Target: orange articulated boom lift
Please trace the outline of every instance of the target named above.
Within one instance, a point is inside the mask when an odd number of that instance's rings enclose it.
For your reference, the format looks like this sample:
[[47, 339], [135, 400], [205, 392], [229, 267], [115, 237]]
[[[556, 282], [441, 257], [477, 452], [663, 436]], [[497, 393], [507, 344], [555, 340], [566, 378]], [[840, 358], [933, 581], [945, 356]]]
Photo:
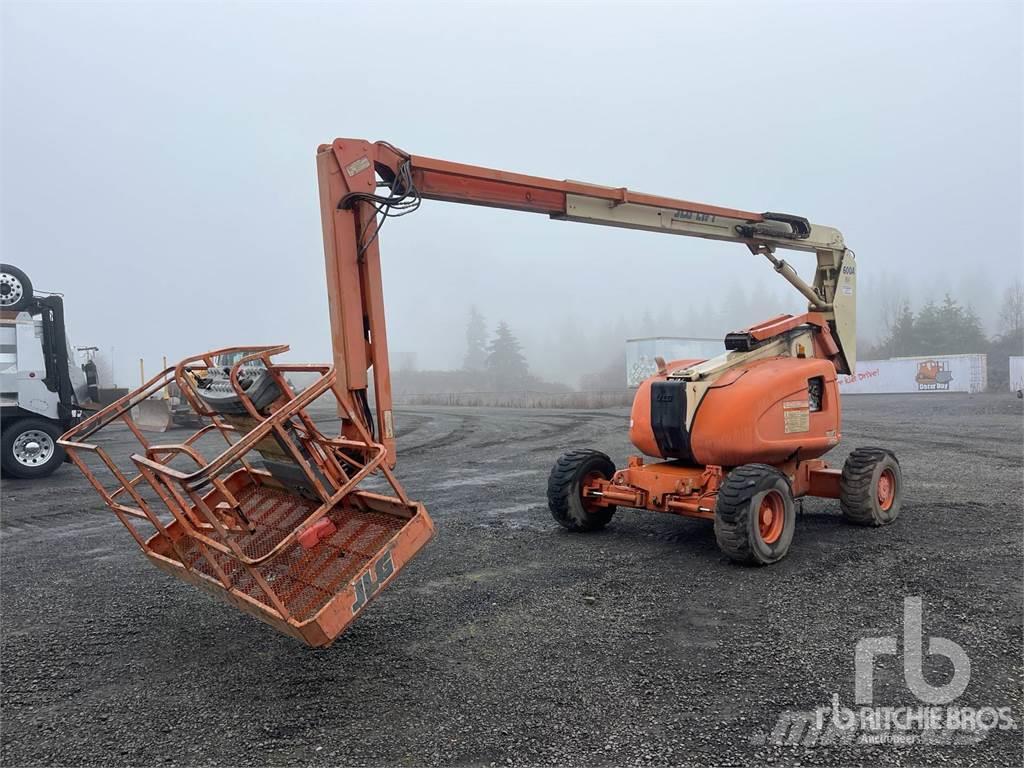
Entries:
[[[853, 451], [840, 471], [820, 459], [840, 441], [840, 404], [837, 375], [854, 371], [856, 263], [840, 232], [791, 215], [736, 210], [578, 182], [553, 180], [410, 155], [385, 142], [339, 139], [318, 149], [317, 160], [333, 348], [333, 366], [278, 365], [272, 358], [286, 346], [219, 349], [183, 361], [68, 432], [60, 441], [153, 563], [314, 646], [331, 643], [432, 536], [433, 526], [423, 506], [409, 499], [392, 472], [396, 457], [378, 233], [387, 219], [413, 212], [424, 198], [538, 213], [557, 219], [737, 242], [767, 259], [809, 302], [806, 314], [784, 315], [725, 337], [726, 353], [709, 360], [658, 361], [658, 371], [637, 390], [630, 419], [630, 439], [644, 456], [632, 456], [621, 469], [597, 450], [571, 450], [556, 461], [547, 485], [549, 508], [560, 525], [579, 532], [604, 527], [620, 505], [713, 520], [718, 545], [731, 560], [749, 564], [770, 564], [787, 555], [795, 525], [794, 499], [808, 495], [839, 499], [845, 519], [860, 525], [885, 525], [898, 517], [902, 488], [900, 466], [891, 451], [870, 447]], [[150, 445], [131, 419], [131, 406], [173, 380], [196, 411], [212, 421], [179, 444]], [[130, 478], [98, 442], [97, 433], [116, 419], [125, 422], [143, 449], [130, 457], [139, 473]], [[339, 436], [323, 435], [307, 411], [315, 399], [332, 396], [342, 421]], [[813, 282], [805, 283], [790, 265], [775, 255], [779, 248], [815, 253], [817, 263]], [[226, 447], [212, 460], [200, 453], [202, 438], [220, 433]], [[371, 473], [385, 476], [392, 493], [367, 492], [359, 486]], [[116, 489], [105, 488], [88, 461], [96, 456], [115, 477]], [[316, 374], [316, 383], [297, 391], [287, 373]], [[170, 464], [183, 456], [197, 468], [187, 472]], [[136, 528], [142, 520], [156, 530], [146, 538]], [[237, 362], [218, 367], [223, 355]]]

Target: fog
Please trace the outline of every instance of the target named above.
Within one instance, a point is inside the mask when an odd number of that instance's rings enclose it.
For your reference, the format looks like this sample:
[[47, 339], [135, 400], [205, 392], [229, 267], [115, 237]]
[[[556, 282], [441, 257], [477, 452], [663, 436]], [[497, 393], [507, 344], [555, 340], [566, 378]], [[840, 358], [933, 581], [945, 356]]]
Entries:
[[[860, 263], [860, 334], [881, 333], [879, 295], [895, 285], [915, 303], [952, 291], [993, 331], [1002, 284], [1022, 272], [1022, 17], [1020, 4], [453, 4], [58, 4], [5, 2], [2, 7], [2, 260], [23, 267], [39, 289], [63, 292], [75, 344], [99, 346], [114, 359], [119, 384], [135, 383], [140, 356], [154, 372], [160, 361], [231, 343], [288, 342], [294, 359], [327, 360], [330, 346], [314, 156], [317, 145], [339, 136], [389, 140], [408, 152], [544, 176], [576, 179], [750, 210], [790, 212], [841, 229]], [[735, 245], [552, 221], [540, 216], [427, 201], [411, 216], [388, 222], [380, 235], [392, 359], [430, 369], [460, 366], [469, 304], [512, 326], [537, 373], [574, 384], [578, 367], [600, 368], [622, 350], [607, 339], [648, 330], [671, 335], [721, 334], [774, 308], [798, 311], [803, 301], [758, 257]], [[585, 360], [567, 362], [551, 339], [578, 334]], [[810, 257], [790, 258], [809, 277]]]

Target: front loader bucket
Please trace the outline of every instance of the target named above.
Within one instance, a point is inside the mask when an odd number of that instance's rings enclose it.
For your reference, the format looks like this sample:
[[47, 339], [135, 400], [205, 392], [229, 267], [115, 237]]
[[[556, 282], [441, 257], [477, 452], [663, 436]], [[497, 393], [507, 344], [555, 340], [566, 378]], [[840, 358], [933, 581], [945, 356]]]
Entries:
[[[214, 351], [182, 362], [66, 433], [59, 441], [156, 566], [312, 646], [329, 646], [433, 536], [433, 525], [423, 505], [409, 500], [388, 467], [385, 448], [371, 438], [342, 388], [336, 387], [333, 367], [273, 364], [270, 357], [288, 347], [250, 347]], [[128, 412], [148, 393], [165, 385], [173, 377], [197, 412], [212, 421], [179, 444], [150, 445]], [[124, 420], [142, 447], [129, 458], [139, 473], [129, 478], [96, 440], [97, 433], [116, 420]], [[331, 394], [342, 417], [360, 437], [326, 437], [306, 410], [315, 399]], [[108, 491], [87, 464], [97, 456], [119, 483], [115, 491]], [[297, 394], [285, 375], [294, 372], [320, 374], [316, 382]], [[392, 494], [362, 489], [359, 484], [376, 473], [391, 485]], [[230, 369], [215, 367], [216, 355], [239, 351], [247, 354]], [[202, 452], [218, 434], [226, 446], [209, 461]], [[143, 520], [153, 533], [139, 531]]]
[[171, 411], [167, 400], [149, 398], [141, 400], [138, 404], [131, 408], [131, 417], [140, 430], [150, 432], [165, 432], [171, 426]]

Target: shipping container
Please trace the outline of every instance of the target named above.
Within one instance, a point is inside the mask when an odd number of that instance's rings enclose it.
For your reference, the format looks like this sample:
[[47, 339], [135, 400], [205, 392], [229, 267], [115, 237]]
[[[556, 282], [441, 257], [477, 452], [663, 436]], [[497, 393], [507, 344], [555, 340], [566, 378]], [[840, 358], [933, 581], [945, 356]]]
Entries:
[[1024, 390], [1024, 356], [1009, 356], [1009, 381], [1011, 391], [1018, 392]]
[[858, 361], [855, 375], [838, 375], [840, 393], [845, 394], [926, 393], [941, 392], [959, 392], [976, 393], [985, 391], [987, 387], [987, 356], [983, 354], [965, 354]]
[[686, 337], [646, 337], [626, 340], [626, 378], [628, 387], [637, 387], [641, 382], [655, 373], [657, 368], [654, 358], [661, 357], [667, 361], [686, 359], [708, 359], [725, 352], [724, 339], [717, 339]]

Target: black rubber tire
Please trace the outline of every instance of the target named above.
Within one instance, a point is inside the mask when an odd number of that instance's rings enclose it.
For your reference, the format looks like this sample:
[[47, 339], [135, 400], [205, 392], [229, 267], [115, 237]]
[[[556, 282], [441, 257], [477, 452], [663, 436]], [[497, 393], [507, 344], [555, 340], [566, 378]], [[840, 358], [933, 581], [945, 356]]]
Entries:
[[[9, 311], [20, 311], [24, 309], [33, 301], [33, 289], [31, 281], [21, 269], [8, 264], [0, 264], [0, 310]], [[14, 277], [21, 285], [22, 294], [19, 299], [9, 304], [5, 303], [10, 289], [6, 276]]]
[[[796, 518], [794, 501], [788, 479], [772, 466], [761, 464], [747, 464], [735, 468], [729, 472], [717, 495], [714, 524], [715, 537], [721, 551], [735, 562], [747, 565], [767, 565], [781, 560], [788, 552], [794, 534]], [[770, 492], [778, 492], [783, 504], [783, 526], [778, 538], [771, 544], [765, 542], [761, 535], [758, 516], [762, 500]]]
[[549, 508], [555, 520], [568, 530], [578, 532], [594, 531], [604, 528], [614, 515], [615, 507], [599, 507], [591, 512], [585, 508], [581, 494], [581, 483], [584, 477], [595, 471], [600, 472], [603, 477], [610, 479], [615, 473], [615, 465], [606, 454], [595, 450], [577, 449], [563, 454], [555, 464], [549, 476], [547, 496]]
[[[858, 448], [851, 453], [844, 464], [840, 486], [840, 505], [844, 518], [850, 523], [867, 526], [878, 526], [890, 524], [898, 517], [901, 505], [903, 481], [899, 462], [891, 451], [879, 448]], [[891, 506], [886, 510], [881, 507], [877, 497], [877, 489], [880, 477], [888, 468], [895, 480], [895, 491]]]
[[[25, 479], [33, 479], [48, 476], [61, 466], [65, 458], [65, 450], [56, 443], [62, 432], [58, 426], [45, 419], [29, 417], [20, 419], [12, 423], [5, 423], [0, 438], [0, 463], [4, 476]], [[26, 466], [15, 458], [14, 447], [18, 437], [31, 430], [36, 430], [46, 433], [53, 442], [53, 452], [48, 460], [36, 466]]]

